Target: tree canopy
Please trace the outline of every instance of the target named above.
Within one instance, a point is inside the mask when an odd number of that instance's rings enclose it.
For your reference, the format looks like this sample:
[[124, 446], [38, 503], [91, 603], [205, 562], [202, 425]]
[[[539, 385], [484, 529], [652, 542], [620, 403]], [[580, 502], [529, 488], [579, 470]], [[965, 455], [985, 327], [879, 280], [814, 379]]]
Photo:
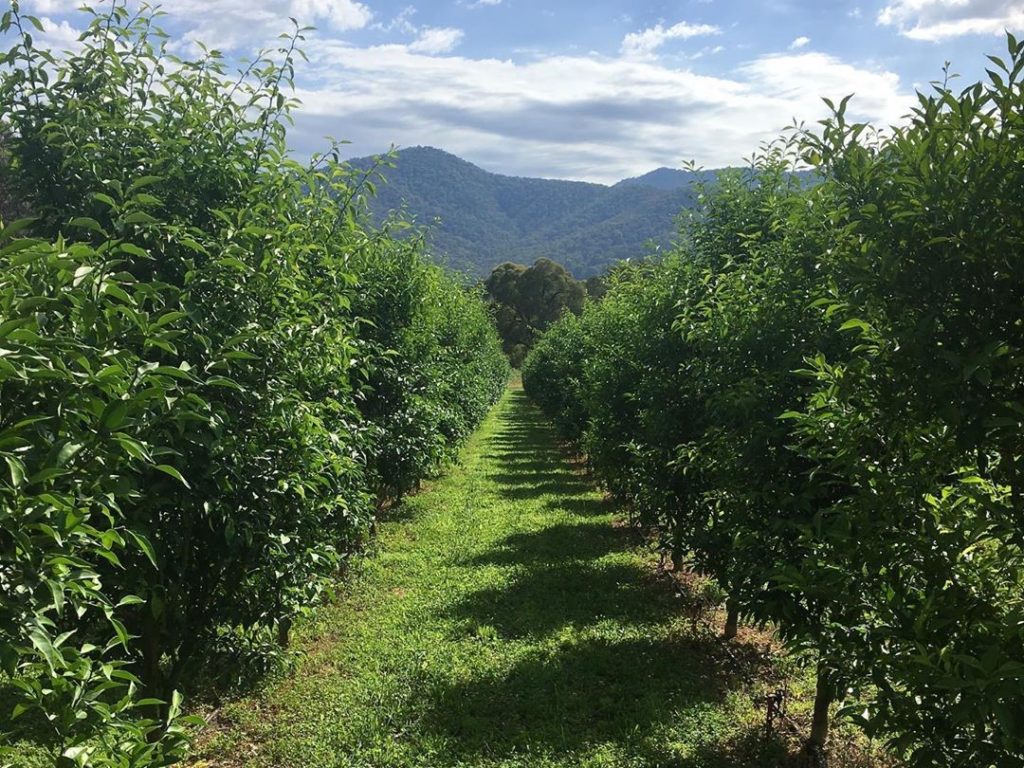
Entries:
[[494, 306], [496, 320], [505, 351], [514, 366], [518, 367], [538, 336], [568, 312], [577, 315], [582, 311], [587, 295], [587, 285], [577, 281], [565, 267], [547, 258], [540, 258], [531, 266], [506, 262], [495, 268], [484, 284], [487, 292]]

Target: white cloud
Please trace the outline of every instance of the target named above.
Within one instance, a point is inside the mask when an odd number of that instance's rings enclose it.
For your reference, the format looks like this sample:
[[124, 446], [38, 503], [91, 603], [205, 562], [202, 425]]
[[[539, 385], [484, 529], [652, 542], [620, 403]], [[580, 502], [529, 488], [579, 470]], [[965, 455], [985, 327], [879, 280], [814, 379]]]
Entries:
[[78, 39], [81, 32], [66, 21], [56, 21], [44, 16], [39, 19], [44, 29], [42, 33], [36, 33], [33, 29], [34, 45], [38, 48], [44, 48], [55, 52], [72, 51], [79, 51], [81, 44]]
[[[652, 54], [666, 41], [717, 35], [719, 29], [705, 25], [658, 26], [626, 38], [621, 52], [553, 55], [539, 51], [518, 60], [451, 55], [463, 36], [460, 29], [416, 25], [411, 5], [389, 21], [373, 24], [369, 17], [333, 16], [342, 4], [302, 0], [166, 0], [167, 25], [178, 33], [177, 43], [198, 38], [226, 50], [252, 51], [288, 27], [284, 12], [301, 2], [305, 11], [318, 15], [323, 28], [303, 44], [311, 62], [299, 64], [297, 76], [302, 104], [289, 140], [299, 157], [324, 147], [325, 134], [351, 140], [353, 156], [381, 152], [391, 145], [431, 144], [446, 149], [498, 172], [609, 182], [690, 159], [709, 168], [736, 164], [794, 119], [811, 123], [828, 114], [819, 97], [839, 98], [855, 92], [849, 117], [885, 125], [899, 121], [913, 103], [913, 95], [895, 74], [804, 49], [750, 59], [741, 65], [712, 76], [697, 70], [682, 57], [658, 58]], [[367, 45], [341, 32], [337, 26], [363, 22], [367, 27], [406, 42]], [[53, 40], [70, 40], [74, 30], [64, 22], [53, 24]], [[714, 38], [703, 41], [701, 51], [709, 56], [721, 49]]]
[[333, 28], [341, 31], [364, 28], [374, 16], [367, 6], [355, 0], [291, 0], [290, 9], [290, 15], [299, 19], [325, 20]]
[[30, 0], [22, 4], [23, 9], [35, 14], [60, 14], [72, 12], [82, 4], [71, 0]]
[[303, 26], [316, 26], [321, 33], [342, 32], [361, 29], [369, 25], [374, 16], [369, 6], [354, 0], [174, 0], [163, 4], [160, 9], [178, 24], [184, 24], [188, 30], [184, 37], [187, 41], [198, 41], [210, 47], [228, 51], [242, 50], [249, 53], [266, 45], [280, 34], [291, 29], [289, 17], [293, 17]]
[[398, 30], [407, 34], [415, 34], [417, 30], [416, 26], [412, 21], [413, 16], [417, 13], [417, 9], [411, 5], [404, 8], [390, 21], [386, 23], [378, 22], [371, 25], [373, 29], [380, 31], [387, 32]]
[[850, 106], [850, 118], [885, 124], [898, 122], [914, 101], [895, 74], [857, 67], [822, 53], [789, 53], [752, 59], [727, 75], [711, 77], [686, 68], [668, 67], [653, 59], [591, 56], [544, 56], [525, 62], [452, 56], [426, 56], [400, 44], [361, 48], [334, 41], [321, 41], [310, 51], [316, 87], [299, 91], [303, 106], [292, 139], [300, 153], [321, 146], [325, 134], [353, 140], [352, 155], [377, 153], [392, 145], [437, 145], [498, 172], [611, 182], [656, 167], [693, 159], [709, 168], [737, 164], [795, 119], [811, 123], [828, 113], [820, 98], [858, 94]]
[[809, 37], [805, 36], [799, 36], [790, 44], [789, 48], [792, 50], [797, 50], [806, 47], [811, 41]]
[[684, 40], [700, 36], [715, 35], [720, 34], [721, 30], [716, 26], [705, 24], [693, 24], [683, 21], [668, 28], [659, 23], [655, 26], [641, 31], [627, 34], [622, 43], [621, 48], [623, 55], [634, 57], [643, 57], [652, 55], [657, 49], [670, 40]]
[[407, 46], [411, 50], [421, 53], [434, 55], [447, 53], [455, 48], [464, 36], [464, 32], [460, 29], [448, 27], [441, 27], [417, 26], [412, 20], [418, 10], [412, 5], [406, 7], [395, 17], [387, 23], [374, 23], [371, 28], [381, 32], [389, 32], [396, 31], [416, 38]]
[[469, 9], [477, 9], [485, 7], [493, 7], [502, 4], [503, 0], [475, 0], [472, 2], [464, 3]]
[[970, 34], [982, 34], [997, 35], [1007, 29], [1016, 30], [1024, 29], [1024, 0], [893, 0], [878, 13], [877, 24], [896, 27], [902, 35], [916, 40], [938, 41]]
[[449, 52], [455, 48], [464, 36], [463, 31], [457, 28], [445, 27], [423, 27], [419, 32], [418, 38], [407, 47], [411, 51], [426, 54], [441, 54]]

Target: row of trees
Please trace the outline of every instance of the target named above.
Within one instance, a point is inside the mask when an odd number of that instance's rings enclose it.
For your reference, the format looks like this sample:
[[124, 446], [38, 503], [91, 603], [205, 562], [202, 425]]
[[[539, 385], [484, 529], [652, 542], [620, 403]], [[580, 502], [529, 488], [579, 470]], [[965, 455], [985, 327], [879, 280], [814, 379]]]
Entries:
[[[818, 684], [809, 748], [818, 752], [827, 738], [830, 705], [842, 701], [842, 712], [914, 766], [1007, 766], [1024, 764], [1024, 476], [1024, 262], [1024, 87], [1024, 46], [1010, 36], [1008, 58], [993, 57], [988, 79], [956, 93], [944, 83], [922, 96], [905, 125], [882, 134], [847, 120], [845, 99], [819, 132], [798, 131], [761, 153], [748, 173], [723, 176], [704, 196], [676, 251], [662, 261], [619, 271], [605, 300], [559, 322], [542, 338], [523, 366], [526, 390], [570, 436], [581, 440], [597, 474], [643, 523], [655, 525], [679, 566], [686, 561], [717, 580], [728, 596], [727, 636], [735, 634], [738, 618], [772, 623], [791, 647], [816, 663]], [[787, 172], [801, 164], [813, 165], [820, 182], [806, 189]]]
[[333, 149], [304, 165], [289, 158], [286, 147], [292, 73], [303, 29], [284, 37], [281, 49], [230, 78], [216, 53], [188, 62], [169, 55], [149, 9], [134, 14], [122, 3], [94, 16], [75, 53], [59, 58], [32, 45], [38, 22], [19, 13], [16, 5], [0, 19], [0, 33], [14, 41], [0, 74], [1, 188], [34, 216], [0, 225], [0, 657], [4, 737], [32, 734], [60, 766], [142, 766], [169, 765], [183, 755], [187, 729], [180, 717], [180, 691], [190, 689], [211, 652], [286, 643], [289, 626], [365, 536], [382, 504], [410, 489], [454, 452], [503, 388], [509, 369], [484, 301], [424, 260], [419, 241], [391, 237], [397, 221], [375, 230], [362, 223], [368, 176], [344, 166]]

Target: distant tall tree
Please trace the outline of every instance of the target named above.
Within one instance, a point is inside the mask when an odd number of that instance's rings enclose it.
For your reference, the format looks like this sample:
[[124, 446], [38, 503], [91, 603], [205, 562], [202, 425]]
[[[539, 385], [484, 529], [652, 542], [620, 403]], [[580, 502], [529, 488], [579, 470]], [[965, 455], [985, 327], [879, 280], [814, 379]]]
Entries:
[[495, 307], [495, 317], [505, 350], [514, 366], [518, 367], [538, 336], [568, 311], [577, 314], [581, 313], [587, 294], [586, 286], [575, 279], [565, 267], [547, 258], [540, 258], [532, 266], [510, 263], [504, 263], [495, 268], [484, 284]]

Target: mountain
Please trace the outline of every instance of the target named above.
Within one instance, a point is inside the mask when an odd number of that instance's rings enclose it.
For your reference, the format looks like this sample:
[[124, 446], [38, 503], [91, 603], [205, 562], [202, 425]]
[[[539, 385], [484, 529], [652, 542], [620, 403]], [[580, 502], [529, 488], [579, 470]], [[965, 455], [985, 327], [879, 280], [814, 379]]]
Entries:
[[646, 186], [664, 190], [675, 190], [689, 187], [693, 182], [708, 174], [702, 172], [681, 170], [662, 167], [639, 177], [629, 178], [621, 181], [615, 186]]
[[[424, 146], [397, 151], [393, 168], [383, 169], [384, 181], [377, 184], [377, 197], [370, 202], [375, 219], [383, 219], [392, 211], [403, 210], [420, 225], [428, 225], [428, 241], [436, 256], [453, 268], [482, 278], [501, 262], [529, 263], [546, 256], [568, 267], [578, 279], [596, 275], [617, 260], [640, 257], [649, 252], [651, 242], [664, 248], [675, 238], [677, 216], [694, 202], [689, 186], [694, 174], [665, 168], [612, 186], [582, 182], [513, 177], [491, 173], [446, 152]], [[366, 169], [374, 163], [369, 157], [349, 161], [355, 168]]]

